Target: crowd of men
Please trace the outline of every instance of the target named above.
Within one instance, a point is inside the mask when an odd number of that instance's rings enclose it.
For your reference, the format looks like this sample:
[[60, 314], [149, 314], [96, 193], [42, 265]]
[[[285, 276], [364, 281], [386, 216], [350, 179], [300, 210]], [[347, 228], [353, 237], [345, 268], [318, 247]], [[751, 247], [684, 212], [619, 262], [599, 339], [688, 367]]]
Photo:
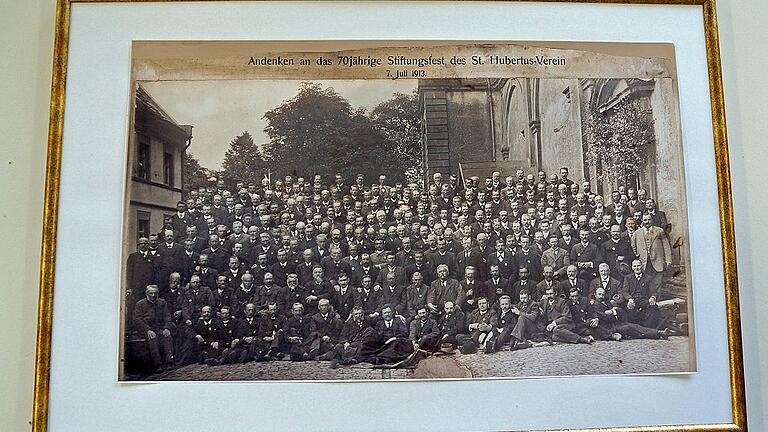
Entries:
[[669, 325], [658, 310], [663, 276], [672, 263], [668, 220], [645, 190], [620, 186], [606, 199], [592, 190], [589, 182], [575, 183], [563, 167], [558, 174], [526, 174], [521, 170], [504, 180], [497, 171], [483, 181], [475, 176], [462, 182], [453, 174], [446, 182], [438, 172], [425, 185], [392, 183], [383, 175], [370, 185], [361, 174], [349, 185], [340, 173], [332, 179], [293, 177], [253, 184], [238, 183], [231, 192], [213, 178], [209, 187], [191, 190], [159, 233], [140, 235], [137, 250], [127, 257], [126, 340], [148, 341], [153, 370], [197, 362], [213, 365], [289, 358], [294, 361], [331, 360], [334, 365], [355, 363], [394, 364], [419, 353], [458, 348], [464, 353], [522, 349], [538, 343], [576, 343], [633, 338], [669, 338]]

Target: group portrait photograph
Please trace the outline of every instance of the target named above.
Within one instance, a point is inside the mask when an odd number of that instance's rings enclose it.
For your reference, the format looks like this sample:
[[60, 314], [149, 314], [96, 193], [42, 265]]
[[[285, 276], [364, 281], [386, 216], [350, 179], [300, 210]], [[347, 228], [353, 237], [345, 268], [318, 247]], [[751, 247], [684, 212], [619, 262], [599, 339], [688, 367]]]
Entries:
[[124, 221], [120, 315], [121, 341], [119, 381], [355, 380], [509, 378], [584, 375], [689, 373], [696, 371], [691, 282], [683, 153], [676, 88], [673, 78], [472, 78], [136, 81], [131, 102]]

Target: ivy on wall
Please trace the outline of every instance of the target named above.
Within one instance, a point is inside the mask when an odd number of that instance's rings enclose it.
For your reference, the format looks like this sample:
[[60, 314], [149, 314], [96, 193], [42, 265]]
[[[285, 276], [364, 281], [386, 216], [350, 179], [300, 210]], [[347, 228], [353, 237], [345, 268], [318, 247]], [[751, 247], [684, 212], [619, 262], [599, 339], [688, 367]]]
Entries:
[[600, 181], [614, 186], [627, 184], [629, 180], [635, 178], [643, 169], [647, 160], [647, 146], [655, 141], [654, 124], [651, 110], [643, 108], [640, 99], [631, 99], [624, 98], [608, 110], [601, 112], [598, 107], [591, 107], [583, 128], [584, 139], [588, 145], [586, 156], [587, 163], [594, 169]]

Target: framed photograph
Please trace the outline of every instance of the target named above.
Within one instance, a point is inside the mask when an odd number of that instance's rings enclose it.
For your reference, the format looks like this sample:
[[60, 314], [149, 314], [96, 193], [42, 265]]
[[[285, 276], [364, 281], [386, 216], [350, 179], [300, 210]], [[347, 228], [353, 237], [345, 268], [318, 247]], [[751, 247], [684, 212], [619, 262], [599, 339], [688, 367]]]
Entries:
[[61, 0], [58, 6], [41, 279], [34, 430], [203, 429], [225, 415], [232, 427], [353, 430], [742, 430], [746, 427], [729, 169], [714, 1], [651, 2], [494, 2], [272, 3], [268, 2], [112, 3]]

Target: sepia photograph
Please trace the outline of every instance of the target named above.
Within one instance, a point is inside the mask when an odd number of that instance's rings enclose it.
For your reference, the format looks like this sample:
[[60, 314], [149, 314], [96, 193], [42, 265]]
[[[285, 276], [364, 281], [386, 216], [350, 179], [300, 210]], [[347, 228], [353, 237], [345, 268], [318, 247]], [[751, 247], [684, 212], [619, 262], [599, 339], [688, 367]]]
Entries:
[[[603, 60], [581, 63], [576, 77], [552, 70], [569, 67], [570, 57], [557, 49], [540, 48], [542, 56], [477, 56], [475, 73], [449, 66], [458, 56], [417, 57], [366, 55], [332, 57], [336, 67], [391, 68], [391, 78], [335, 78], [327, 73], [250, 79], [237, 72], [229, 78], [202, 74], [193, 79], [134, 79], [130, 110], [124, 219], [120, 322], [120, 381], [384, 380], [522, 378], [585, 375], [691, 373], [696, 371], [691, 281], [686, 191], [678, 96], [674, 73], [617, 75], [614, 55], [586, 52], [579, 58]], [[249, 56], [246, 67], [294, 65], [267, 54]], [[539, 72], [504, 76], [511, 64], [532, 68], [539, 62]], [[624, 57], [626, 64], [649, 64], [647, 56]]]

